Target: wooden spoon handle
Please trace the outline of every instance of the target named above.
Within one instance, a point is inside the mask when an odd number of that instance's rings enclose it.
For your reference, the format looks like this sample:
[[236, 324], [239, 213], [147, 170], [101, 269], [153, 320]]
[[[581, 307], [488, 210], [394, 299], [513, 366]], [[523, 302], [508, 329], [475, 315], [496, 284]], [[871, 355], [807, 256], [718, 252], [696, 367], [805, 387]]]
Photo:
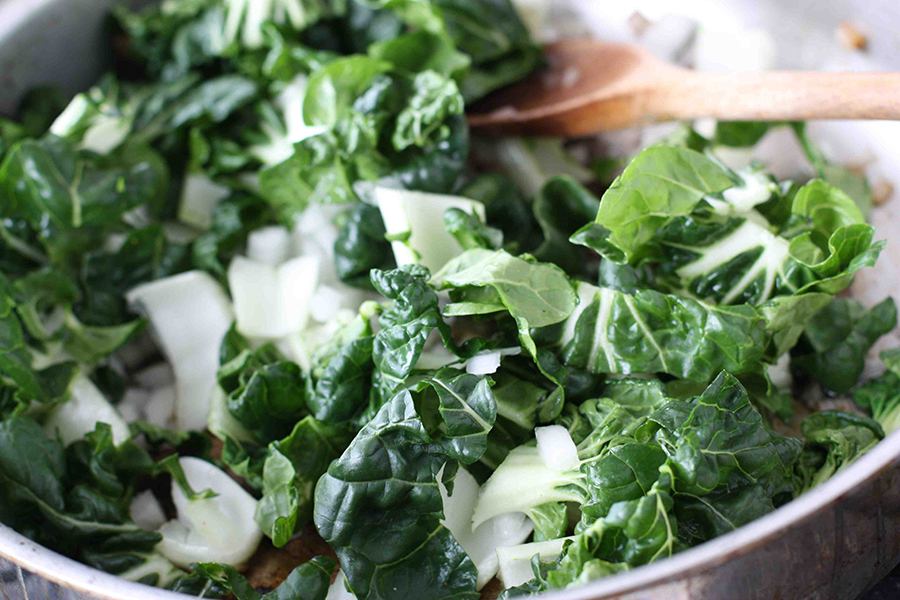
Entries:
[[639, 96], [646, 104], [638, 110], [653, 120], [686, 119], [709, 117], [724, 120], [770, 120], [861, 119], [900, 120], [900, 73], [765, 72], [761, 73], [712, 73], [680, 71], [677, 77], [654, 83]]

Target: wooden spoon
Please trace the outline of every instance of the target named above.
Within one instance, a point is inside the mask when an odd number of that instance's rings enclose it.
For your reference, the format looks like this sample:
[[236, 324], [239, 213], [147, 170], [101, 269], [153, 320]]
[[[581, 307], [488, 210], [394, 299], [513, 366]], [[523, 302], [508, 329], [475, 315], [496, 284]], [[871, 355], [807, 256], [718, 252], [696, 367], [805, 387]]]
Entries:
[[470, 107], [468, 121], [473, 128], [487, 132], [563, 136], [575, 136], [669, 120], [709, 117], [725, 120], [900, 119], [900, 73], [763, 72], [759, 73], [726, 73], [698, 72], [663, 63], [641, 48], [586, 40], [568, 40], [545, 46], [546, 67], [524, 81], [494, 93]]

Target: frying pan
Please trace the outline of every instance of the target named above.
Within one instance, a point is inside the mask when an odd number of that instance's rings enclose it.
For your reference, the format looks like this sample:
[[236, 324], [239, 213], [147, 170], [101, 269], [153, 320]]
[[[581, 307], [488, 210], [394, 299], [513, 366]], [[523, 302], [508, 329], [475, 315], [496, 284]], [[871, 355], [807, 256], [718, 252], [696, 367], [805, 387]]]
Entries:
[[[549, 600], [853, 600], [900, 562], [900, 430], [829, 481], [773, 513], [731, 533], [660, 562], [578, 588], [544, 596]], [[105, 16], [114, 0], [0, 0], [0, 114], [13, 112], [25, 90], [35, 85], [53, 83], [72, 95], [93, 83], [108, 63], [104, 34]], [[896, 29], [900, 28], [900, 9], [895, 0], [839, 1], [698, 0], [679, 4], [678, 11], [698, 17], [725, 12], [753, 25], [765, 25], [778, 36], [780, 28], [795, 47], [806, 48], [829, 37], [838, 23], [849, 18], [869, 26], [871, 58], [883, 67], [900, 68], [900, 46], [894, 43]], [[176, 600], [184, 596], [134, 583], [97, 571], [39, 546], [0, 523], [0, 592], [5, 600], [56, 598], [62, 600]], [[844, 124], [831, 131], [838, 146], [846, 140], [865, 144], [880, 156], [879, 173], [900, 182], [900, 124]], [[900, 260], [893, 260], [890, 245], [878, 266], [859, 276], [853, 288], [856, 296], [879, 298], [897, 291]], [[900, 240], [900, 215], [895, 215], [898, 198], [875, 210], [874, 222], [880, 239]], [[592, 0], [572, 0], [588, 22], [606, 10], [619, 11], [623, 8]], [[665, 2], [648, 0], [637, 4], [659, 10]], [[803, 51], [790, 57], [802, 61]]]

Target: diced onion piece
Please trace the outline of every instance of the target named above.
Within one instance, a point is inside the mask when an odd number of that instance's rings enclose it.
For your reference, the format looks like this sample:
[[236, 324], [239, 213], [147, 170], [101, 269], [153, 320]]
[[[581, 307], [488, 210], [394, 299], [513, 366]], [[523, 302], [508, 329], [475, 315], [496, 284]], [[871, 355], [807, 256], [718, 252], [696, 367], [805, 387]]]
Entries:
[[150, 490], [146, 490], [135, 495], [131, 502], [129, 512], [132, 520], [142, 529], [149, 531], [156, 531], [167, 521], [166, 516], [162, 506]]
[[[334, 205], [318, 205], [311, 207], [295, 216], [294, 226], [291, 231], [293, 256], [311, 256], [319, 258], [321, 265], [334, 265], [334, 247], [339, 232], [335, 222], [336, 216], [347, 209], [346, 205], [339, 204]], [[341, 285], [334, 268], [321, 269], [320, 276], [320, 281], [325, 284], [333, 286]]]
[[130, 423], [142, 418], [145, 408], [151, 397], [151, 392], [147, 390], [138, 388], [128, 388], [122, 399], [116, 407], [119, 413], [125, 421]]
[[254, 520], [257, 501], [222, 470], [210, 463], [194, 457], [185, 457], [178, 460], [189, 484], [196, 493], [210, 488], [218, 495], [212, 498], [189, 500], [178, 485], [172, 484], [171, 494], [177, 513], [177, 519], [166, 523], [159, 530], [163, 539], [157, 546], [158, 551], [176, 565], [187, 568], [194, 562], [217, 562], [241, 568], [255, 551], [264, 534]]
[[455, 477], [452, 495], [448, 496], [446, 489], [441, 483], [439, 487], [443, 501], [444, 517], [442, 524], [447, 527], [471, 559], [478, 572], [476, 589], [480, 589], [494, 577], [499, 565], [495, 551], [497, 547], [518, 544], [526, 540], [533, 530], [532, 522], [523, 513], [508, 513], [492, 518], [473, 530], [472, 517], [479, 493], [479, 485], [472, 475], [461, 467]]
[[291, 246], [291, 239], [288, 230], [281, 226], [270, 226], [253, 231], [248, 235], [247, 244], [247, 257], [252, 260], [271, 265], [278, 265], [290, 258]]
[[575, 537], [567, 537], [553, 540], [497, 548], [496, 553], [499, 564], [498, 572], [500, 580], [505, 588], [519, 586], [534, 578], [531, 560], [533, 556], [538, 555], [542, 561], [549, 562], [559, 557], [566, 541]]
[[126, 295], [130, 303], [141, 308], [147, 315], [165, 356], [174, 369], [176, 381], [176, 426], [182, 429], [197, 430], [205, 428], [211, 394], [217, 383], [217, 373], [219, 366], [219, 347], [234, 318], [230, 303], [224, 291], [209, 274], [199, 271], [191, 271], [135, 287]]
[[466, 362], [466, 370], [468, 374], [481, 375], [492, 374], [496, 372], [500, 366], [502, 355], [499, 350], [476, 354]]
[[537, 441], [538, 454], [546, 467], [557, 472], [562, 472], [575, 468], [579, 462], [577, 449], [567, 429], [559, 424], [535, 428], [535, 434]]
[[69, 391], [69, 399], [52, 410], [44, 423], [44, 428], [52, 438], [59, 434], [64, 446], [81, 439], [88, 433], [94, 431], [98, 422], [107, 423], [111, 427], [114, 443], [119, 444], [131, 438], [130, 431], [127, 423], [97, 387], [85, 375], [78, 375], [73, 381]]
[[173, 384], [175, 380], [174, 372], [171, 366], [165, 362], [160, 362], [143, 369], [134, 375], [134, 379], [139, 386], [145, 388], [154, 389]]
[[184, 180], [179, 208], [178, 219], [184, 223], [205, 230], [211, 226], [213, 212], [217, 203], [230, 194], [230, 189], [214, 182], [207, 176], [201, 173], [189, 173]]
[[450, 208], [458, 208], [485, 221], [484, 205], [479, 202], [460, 197], [379, 187], [375, 187], [374, 195], [384, 221], [387, 234], [395, 236], [406, 236], [405, 240], [392, 242], [392, 248], [398, 265], [421, 264], [427, 267], [433, 273], [437, 272], [444, 264], [462, 252], [462, 248], [457, 241], [444, 227], [444, 212]]
[[150, 398], [143, 410], [144, 419], [151, 424], [168, 428], [172, 427], [177, 403], [177, 389], [175, 385], [167, 385], [156, 389], [151, 392]]
[[307, 323], [312, 297], [317, 284], [319, 261], [313, 257], [297, 257], [277, 266], [267, 264], [237, 256], [228, 268], [228, 279], [233, 298], [238, 330], [247, 336], [261, 338], [279, 338], [303, 329]]

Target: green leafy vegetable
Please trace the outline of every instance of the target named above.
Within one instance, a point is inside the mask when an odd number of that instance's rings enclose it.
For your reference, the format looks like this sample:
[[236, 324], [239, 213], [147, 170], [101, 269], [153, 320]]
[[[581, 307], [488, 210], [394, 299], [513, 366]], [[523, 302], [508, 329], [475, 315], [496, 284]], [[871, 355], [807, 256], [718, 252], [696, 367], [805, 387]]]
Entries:
[[802, 432], [807, 442], [796, 468], [795, 494], [798, 495], [815, 487], [846, 467], [884, 437], [884, 433], [879, 425], [871, 419], [839, 411], [827, 410], [807, 416], [802, 423]]
[[761, 314], [750, 306], [717, 307], [679, 296], [662, 294], [651, 290], [640, 290], [630, 294], [607, 288], [598, 288], [589, 284], [578, 283], [579, 305], [562, 326], [542, 333], [538, 339], [549, 339], [557, 348], [564, 363], [596, 373], [666, 373], [680, 378], [703, 382], [709, 381], [722, 369], [735, 373], [745, 373], [755, 370], [761, 361], [765, 340]]
[[328, 591], [331, 575], [335, 568], [335, 561], [328, 557], [318, 556], [295, 568], [279, 586], [267, 594], [262, 594], [255, 590], [238, 570], [231, 566], [214, 563], [197, 563], [196, 568], [198, 574], [217, 583], [239, 600], [324, 600]]
[[[161, 553], [184, 526], [187, 545], [204, 527], [215, 491], [190, 489], [191, 455], [228, 467], [248, 535], [234, 563], [246, 561], [262, 531], [276, 549], [284, 547], [311, 521], [336, 554], [352, 595], [364, 600], [475, 599], [497, 568], [507, 584], [530, 558], [534, 578], [503, 593], [508, 598], [572, 587], [662, 559], [748, 524], [843, 470], [900, 424], [900, 351], [883, 352], [886, 374], [860, 384], [867, 353], [898, 321], [892, 299], [867, 310], [843, 295], [860, 269], [874, 265], [883, 247], [866, 221], [870, 194], [864, 177], [826, 160], [800, 124], [791, 124], [818, 177], [804, 185], [776, 179], [759, 164], [736, 172], [714, 154], [718, 147], [751, 147], [778, 123], [721, 122], [708, 140], [686, 125], [626, 165], [591, 141], [545, 138], [470, 139], [467, 104], [528, 75], [541, 55], [510, 0], [192, 0], [114, 11], [111, 73], [68, 103], [50, 88], [33, 91], [15, 120], [0, 119], [0, 521], [65, 555], [123, 577], [197, 596], [261, 600], [325, 600], [337, 562], [322, 556], [300, 565], [274, 590], [254, 590], [235, 564], [169, 562]], [[226, 324], [246, 317], [246, 296], [229, 284], [227, 273], [238, 267], [261, 280], [299, 265], [305, 269], [269, 301], [296, 309], [298, 320], [277, 331]], [[136, 288], [175, 276], [183, 283], [219, 281], [216, 335], [203, 335], [209, 311], [162, 292], [149, 333], [130, 302]], [[825, 410], [802, 421], [803, 441], [779, 434], [767, 420], [791, 416], [793, 399], [811, 382], [853, 398], [872, 418]], [[158, 477], [171, 478], [178, 519], [153, 532], [143, 509], [157, 511]], [[169, 429], [174, 406], [194, 408], [193, 430]], [[434, 261], [428, 256], [430, 234], [449, 244]], [[185, 322], [167, 333], [166, 310]]]
[[849, 298], [836, 298], [811, 319], [804, 333], [804, 340], [811, 352], [800, 353], [792, 358], [792, 363], [807, 373], [827, 389], [837, 393], [847, 392], [856, 384], [864, 369], [866, 355], [873, 344], [883, 335], [894, 329], [897, 324], [897, 311], [893, 298], [888, 298], [867, 311], [858, 301]]
[[711, 160], [692, 150], [661, 146], [647, 149], [636, 158], [616, 180], [603, 196], [595, 224], [587, 226], [573, 236], [574, 243], [582, 243], [620, 262], [624, 259], [631, 261], [641, 247], [652, 239], [656, 231], [672, 217], [689, 215], [705, 195], [723, 191], [733, 186], [733, 182], [726, 172]]
[[897, 370], [899, 352], [895, 349], [882, 352], [880, 358], [888, 367], [888, 371], [881, 376], [868, 381], [854, 391], [853, 396], [858, 405], [871, 411], [872, 418], [880, 424], [886, 435], [900, 428], [900, 375]]
[[110, 427], [101, 423], [94, 432], [64, 450], [59, 440], [47, 438], [36, 421], [23, 417], [12, 417], [0, 422], [0, 479], [2, 483], [2, 513], [3, 521], [41, 543], [102, 570], [155, 585], [169, 585], [185, 574], [153, 551], [161, 538], [158, 533], [142, 530], [130, 520], [128, 508], [137, 478], [153, 473], [156, 468], [150, 457], [131, 442], [114, 447]]
[[379, 317], [380, 329], [374, 338], [372, 354], [375, 370], [373, 380], [374, 398], [377, 402], [375, 410], [388, 400], [403, 383], [414, 367], [431, 332], [436, 329], [444, 335], [449, 335], [439, 310], [437, 293], [426, 283], [429, 274], [426, 268], [416, 265], [401, 267], [389, 272], [372, 270], [372, 282], [376, 290], [395, 303]]
[[585, 266], [591, 264], [585, 258], [583, 250], [569, 242], [569, 237], [597, 215], [600, 204], [598, 199], [570, 176], [560, 175], [546, 181], [535, 199], [534, 210], [536, 218], [543, 232], [544, 240], [534, 251], [535, 257], [543, 261], [555, 263], [570, 274], [591, 274], [591, 269]]
[[355, 287], [370, 288], [372, 284], [369, 275], [371, 269], [389, 270], [395, 266], [394, 259], [389, 242], [385, 240], [385, 228], [378, 208], [363, 202], [356, 204], [346, 213], [334, 246], [335, 254], [335, 271], [340, 280]]
[[437, 484], [440, 475], [449, 487], [459, 461], [468, 464], [478, 459], [483, 451], [486, 433], [493, 427], [494, 400], [484, 379], [471, 388], [470, 376], [462, 375], [453, 379], [438, 377], [427, 384], [438, 393], [445, 432], [430, 431], [417, 410], [412, 393], [405, 389], [385, 403], [374, 417], [359, 433], [342, 456], [332, 464], [317, 485], [314, 519], [320, 533], [337, 553], [351, 588], [358, 598], [390, 598], [400, 581], [430, 598], [475, 597], [476, 568], [448, 530], [441, 525], [442, 503]]
[[444, 214], [444, 225], [449, 233], [454, 237], [462, 248], [467, 250], [478, 248], [492, 250], [499, 249], [503, 244], [503, 234], [500, 230], [487, 226], [476, 216], [469, 214], [458, 208], [448, 208]]
[[308, 522], [312, 515], [314, 486], [316, 481], [326, 470], [331, 462], [350, 442], [347, 427], [335, 426], [306, 416], [294, 428], [290, 435], [270, 444], [263, 468], [263, 496], [257, 508], [256, 520], [277, 547], [284, 546], [299, 527]]

